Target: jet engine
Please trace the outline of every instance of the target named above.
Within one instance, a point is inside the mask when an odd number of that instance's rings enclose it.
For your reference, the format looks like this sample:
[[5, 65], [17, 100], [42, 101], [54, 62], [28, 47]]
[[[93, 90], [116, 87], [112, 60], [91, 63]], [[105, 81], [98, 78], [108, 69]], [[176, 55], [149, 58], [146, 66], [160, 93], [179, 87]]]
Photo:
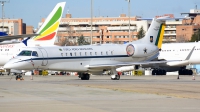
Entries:
[[139, 58], [143, 57], [147, 57], [148, 56], [153, 55], [159, 52], [159, 50], [157, 46], [150, 44], [128, 44], [126, 47], [126, 51], [128, 56], [131, 56], [135, 58], [139, 57]]

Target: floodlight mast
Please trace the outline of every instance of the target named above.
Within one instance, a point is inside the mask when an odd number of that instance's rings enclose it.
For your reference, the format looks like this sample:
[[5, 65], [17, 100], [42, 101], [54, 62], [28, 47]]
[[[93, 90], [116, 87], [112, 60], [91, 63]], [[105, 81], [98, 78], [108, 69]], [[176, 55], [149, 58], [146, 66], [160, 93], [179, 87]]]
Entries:
[[4, 32], [4, 3], [9, 3], [10, 1], [11, 0], [7, 1], [0, 1], [0, 2], [2, 6], [2, 32]]

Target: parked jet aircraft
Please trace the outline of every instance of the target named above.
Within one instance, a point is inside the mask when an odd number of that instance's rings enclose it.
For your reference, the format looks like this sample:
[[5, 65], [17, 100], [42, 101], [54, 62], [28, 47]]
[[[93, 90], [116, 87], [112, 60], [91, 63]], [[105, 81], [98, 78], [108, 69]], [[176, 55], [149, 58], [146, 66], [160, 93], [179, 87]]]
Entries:
[[[158, 60], [182, 60], [180, 61], [169, 62], [165, 64], [159, 64], [151, 68], [155, 68], [154, 69], [152, 72], [153, 75], [157, 74], [161, 74], [165, 75], [166, 73], [167, 72], [178, 71], [179, 75], [191, 75], [193, 74], [192, 70], [190, 70], [186, 69], [186, 66], [189, 65], [200, 64], [200, 60], [199, 56], [200, 52], [200, 43], [198, 42], [193, 42], [189, 43], [179, 43], [163, 44], [162, 49], [160, 52], [160, 57], [159, 55]], [[163, 71], [165, 72], [162, 72]]]
[[[164, 34], [165, 25], [162, 17], [157, 19], [153, 19], [150, 27], [145, 37], [137, 41], [136, 41], [121, 45], [117, 44], [94, 45], [78, 46], [67, 46], [61, 47], [57, 46], [49, 47], [29, 47], [25, 48], [20, 52], [18, 56], [10, 60], [3, 68], [10, 69], [21, 69], [25, 70], [38, 69], [61, 70], [81, 72], [79, 75], [82, 80], [89, 80], [90, 76], [89, 73], [95, 74], [96, 73], [100, 74], [105, 70], [112, 70], [112, 74], [111, 79], [120, 79], [120, 77], [116, 71], [116, 67], [128, 65], [136, 65], [153, 63], [148, 60], [151, 60], [157, 57], [159, 53], [159, 49], [162, 43], [163, 34]], [[167, 61], [156, 61], [152, 62], [154, 63], [162, 63]]]
[[39, 29], [36, 34], [40, 34], [37, 36], [35, 36], [30, 39], [28, 38], [23, 41], [23, 44], [22, 42], [20, 43], [12, 44], [0, 45], [0, 66], [4, 66], [5, 63], [9, 61], [9, 60], [17, 55], [21, 50], [21, 48], [25, 46], [25, 45], [29, 46], [33, 46], [37, 45], [42, 46], [50, 46], [54, 45], [55, 40], [58, 28], [59, 28], [60, 21], [62, 17], [63, 9], [64, 11], [65, 2], [61, 2], [56, 5], [52, 11], [48, 16], [43, 24]]
[[[141, 66], [144, 68], [149, 68], [149, 67], [153, 69], [152, 74], [153, 75], [157, 74], [158, 75], [166, 75], [166, 72], [169, 72], [178, 71], [179, 76], [180, 75], [192, 75], [194, 71], [186, 69], [187, 64], [188, 65], [191, 65], [200, 64], [200, 60], [199, 56], [200, 52], [200, 42], [191, 42], [189, 43], [171, 43], [163, 44], [159, 55], [157, 59], [155, 59], [156, 61], [161, 60], [178, 60], [176, 61], [164, 63], [155, 64], [145, 65]], [[119, 72], [126, 71], [130, 71], [135, 69], [135, 67], [133, 66], [126, 66], [118, 68], [117, 67], [117, 71], [121, 71]]]

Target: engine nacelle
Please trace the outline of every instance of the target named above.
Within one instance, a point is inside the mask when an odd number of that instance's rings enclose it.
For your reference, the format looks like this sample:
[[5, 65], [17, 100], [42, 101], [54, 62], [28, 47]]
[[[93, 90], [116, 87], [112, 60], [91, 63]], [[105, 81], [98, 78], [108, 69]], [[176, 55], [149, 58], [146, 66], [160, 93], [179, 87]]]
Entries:
[[115, 70], [118, 72], [120, 72], [131, 71], [135, 69], [135, 66], [123, 66], [125, 67], [120, 67]]
[[187, 60], [183, 60], [185, 61], [179, 61], [171, 62], [167, 62], [167, 65], [172, 66], [182, 66], [190, 64], [189, 63], [189, 61]]
[[128, 44], [126, 48], [126, 51], [129, 56], [136, 57], [144, 57], [152, 55], [158, 53], [159, 51], [158, 47], [152, 44]]

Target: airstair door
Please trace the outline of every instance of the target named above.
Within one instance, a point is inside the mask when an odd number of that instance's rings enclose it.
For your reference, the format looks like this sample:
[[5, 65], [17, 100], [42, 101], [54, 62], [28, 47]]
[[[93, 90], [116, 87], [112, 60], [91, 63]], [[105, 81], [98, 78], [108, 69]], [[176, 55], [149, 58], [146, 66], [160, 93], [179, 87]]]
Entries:
[[40, 65], [45, 66], [48, 64], [48, 55], [45, 49], [41, 48], [39, 48], [41, 52], [43, 57], [42, 64]]

